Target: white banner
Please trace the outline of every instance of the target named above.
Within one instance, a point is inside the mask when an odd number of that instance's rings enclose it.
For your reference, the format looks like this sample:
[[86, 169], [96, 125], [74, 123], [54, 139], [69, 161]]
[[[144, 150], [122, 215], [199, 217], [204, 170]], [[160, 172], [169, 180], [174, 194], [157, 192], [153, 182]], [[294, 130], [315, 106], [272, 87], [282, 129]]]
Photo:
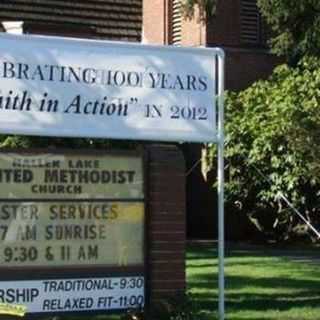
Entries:
[[25, 36], [0, 35], [0, 134], [22, 134], [48, 136], [91, 137], [144, 140], [206, 142], [216, 141], [216, 71], [217, 57], [223, 53], [217, 49], [162, 47], [96, 41]]
[[103, 278], [46, 280], [18, 281], [2, 281], [0, 289], [0, 303], [3, 303], [15, 306], [25, 306], [27, 309], [26, 313], [48, 313], [104, 310], [120, 310], [138, 308], [144, 307], [144, 277], [117, 277], [115, 278]]

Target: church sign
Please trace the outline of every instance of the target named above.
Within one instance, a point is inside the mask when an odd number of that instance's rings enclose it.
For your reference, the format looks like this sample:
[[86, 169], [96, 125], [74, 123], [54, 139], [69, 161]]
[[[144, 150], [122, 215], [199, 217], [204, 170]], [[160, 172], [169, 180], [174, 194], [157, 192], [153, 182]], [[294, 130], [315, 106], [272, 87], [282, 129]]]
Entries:
[[[172, 202], [168, 201], [167, 186], [159, 183], [166, 172], [156, 160], [149, 158], [151, 173], [147, 182], [150, 187], [148, 207], [152, 208], [152, 221], [148, 224], [149, 250], [145, 255], [145, 183], [143, 152], [125, 153], [92, 153], [48, 152], [42, 151], [1, 150], [0, 155], [0, 307], [26, 308], [27, 314], [43, 316], [90, 312], [110, 312], [144, 308], [145, 302], [145, 287], [150, 288], [151, 299], [161, 293], [175, 291], [186, 279], [176, 281], [176, 276], [184, 275], [184, 254], [183, 249], [173, 249], [173, 256], [166, 246], [169, 227], [173, 228], [171, 236], [184, 242], [184, 220], [183, 216], [184, 200], [174, 196]], [[0, 134], [10, 134], [61, 137], [123, 139], [174, 142], [206, 142], [218, 144], [218, 173], [219, 253], [219, 315], [223, 315], [224, 302], [223, 253], [223, 148], [224, 143], [223, 122], [224, 55], [221, 49], [164, 47], [101, 41], [32, 36], [17, 36], [0, 34]], [[172, 259], [179, 251], [182, 255], [172, 264]], [[177, 217], [170, 216], [177, 203]], [[150, 274], [149, 285], [145, 284], [147, 270]], [[178, 223], [172, 224], [170, 219], [178, 219]]]
[[[38, 313], [113, 310], [142, 307], [144, 303], [144, 209], [143, 168], [141, 155], [102, 154], [38, 153], [18, 153], [9, 151], [0, 153], [0, 303], [10, 303], [27, 306], [27, 313]], [[32, 270], [33, 279], [23, 277]]]

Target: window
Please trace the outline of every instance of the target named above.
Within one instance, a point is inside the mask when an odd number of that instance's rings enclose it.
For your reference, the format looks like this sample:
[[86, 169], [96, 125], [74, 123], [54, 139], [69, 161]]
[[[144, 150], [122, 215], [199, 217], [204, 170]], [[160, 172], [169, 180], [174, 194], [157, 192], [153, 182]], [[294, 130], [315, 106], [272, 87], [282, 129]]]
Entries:
[[258, 8], [257, 5], [256, 0], [241, 0], [240, 13], [240, 37], [241, 43], [248, 45], [255, 45], [266, 46], [266, 28]]
[[174, 45], [179, 45], [181, 44], [182, 36], [182, 21], [181, 4], [181, 0], [172, 0], [171, 4], [172, 6], [171, 19], [171, 39], [170, 43]]

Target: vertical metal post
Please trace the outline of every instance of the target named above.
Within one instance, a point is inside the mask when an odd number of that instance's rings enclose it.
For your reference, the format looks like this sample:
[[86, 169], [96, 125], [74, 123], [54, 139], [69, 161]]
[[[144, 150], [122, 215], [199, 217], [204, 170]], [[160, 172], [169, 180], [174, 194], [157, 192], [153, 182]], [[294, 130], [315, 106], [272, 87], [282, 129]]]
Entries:
[[218, 192], [218, 252], [219, 268], [218, 272], [219, 284], [219, 320], [224, 320], [225, 314], [225, 292], [224, 269], [224, 251], [225, 247], [224, 242], [224, 52], [221, 50], [218, 55], [218, 146]]

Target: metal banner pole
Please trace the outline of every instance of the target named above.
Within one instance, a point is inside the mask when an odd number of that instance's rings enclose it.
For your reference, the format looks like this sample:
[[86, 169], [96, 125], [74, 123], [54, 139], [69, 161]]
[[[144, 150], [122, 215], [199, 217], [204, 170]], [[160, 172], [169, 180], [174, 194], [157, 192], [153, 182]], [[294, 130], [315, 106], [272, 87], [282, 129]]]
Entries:
[[224, 320], [225, 314], [225, 294], [224, 271], [224, 53], [222, 50], [218, 56], [218, 243], [219, 277], [219, 320]]

